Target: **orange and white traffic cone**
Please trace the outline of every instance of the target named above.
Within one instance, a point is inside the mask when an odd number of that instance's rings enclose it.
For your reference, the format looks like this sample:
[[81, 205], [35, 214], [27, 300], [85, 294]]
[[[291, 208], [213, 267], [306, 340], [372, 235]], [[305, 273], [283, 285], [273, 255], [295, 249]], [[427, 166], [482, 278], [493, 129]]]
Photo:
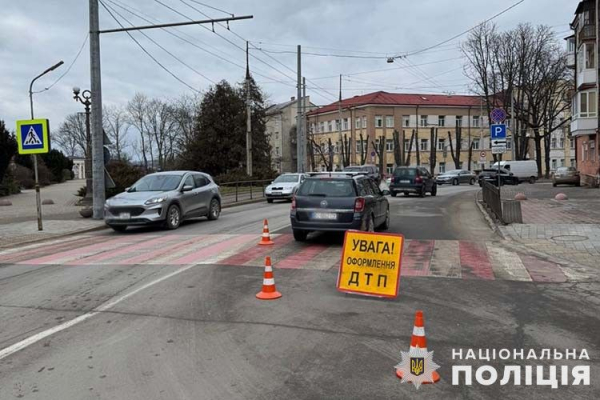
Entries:
[[276, 290], [272, 266], [271, 263], [271, 259], [268, 255], [265, 260], [265, 268], [262, 288], [261, 292], [257, 293], [256, 296], [258, 299], [265, 300], [271, 300], [281, 298], [282, 294]]
[[[426, 336], [425, 335], [423, 311], [417, 310], [415, 315], [415, 319], [409, 352], [417, 348], [426, 352], [427, 350]], [[434, 383], [440, 380], [440, 377], [438, 373], [434, 371], [432, 374], [433, 382], [429, 381], [426, 381], [422, 383]], [[396, 374], [398, 378], [403, 378], [403, 374], [401, 370], [396, 369]]]
[[272, 245], [275, 243], [271, 240], [270, 235], [269, 229], [268, 227], [268, 223], [267, 219], [264, 219], [262, 236], [260, 242], [257, 244], [262, 245]]

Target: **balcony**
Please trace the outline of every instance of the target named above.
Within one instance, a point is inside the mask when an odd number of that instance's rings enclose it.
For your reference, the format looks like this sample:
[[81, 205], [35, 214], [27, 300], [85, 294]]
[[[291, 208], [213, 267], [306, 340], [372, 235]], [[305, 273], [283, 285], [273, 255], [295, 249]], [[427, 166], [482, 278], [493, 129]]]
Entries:
[[578, 43], [580, 43], [587, 40], [594, 40], [596, 36], [596, 28], [595, 24], [586, 24], [579, 30], [578, 35]]
[[580, 72], [578, 71], [576, 75], [577, 75], [577, 80], [576, 85], [577, 83], [577, 88], [584, 84], [596, 84], [596, 70], [594, 69], [584, 69]]
[[598, 122], [596, 117], [589, 118], [585, 118], [577, 117], [572, 120], [571, 125], [571, 135], [574, 136], [583, 135], [593, 134], [598, 126]]
[[573, 53], [568, 53], [567, 56], [567, 67], [571, 68], [575, 68], [575, 54]]

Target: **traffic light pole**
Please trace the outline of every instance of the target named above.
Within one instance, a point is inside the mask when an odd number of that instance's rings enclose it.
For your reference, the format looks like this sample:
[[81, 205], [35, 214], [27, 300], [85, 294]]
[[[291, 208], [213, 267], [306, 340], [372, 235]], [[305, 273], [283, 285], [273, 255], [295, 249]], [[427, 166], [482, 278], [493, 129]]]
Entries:
[[254, 18], [251, 15], [225, 18], [162, 24], [106, 30], [101, 31], [99, 28], [99, 0], [89, 0], [89, 27], [90, 49], [90, 72], [92, 99], [92, 124], [92, 162], [93, 196], [93, 219], [103, 219], [105, 196], [104, 153], [103, 141], [102, 110], [101, 72], [100, 59], [100, 33], [126, 32], [127, 31], [162, 28], [189, 25], [212, 24], [223, 22]]

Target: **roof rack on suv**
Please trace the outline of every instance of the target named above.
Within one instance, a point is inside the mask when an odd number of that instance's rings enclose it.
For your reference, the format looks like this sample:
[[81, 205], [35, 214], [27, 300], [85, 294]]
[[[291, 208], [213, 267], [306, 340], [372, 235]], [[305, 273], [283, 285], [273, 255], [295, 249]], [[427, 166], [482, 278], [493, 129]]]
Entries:
[[308, 175], [312, 177], [315, 176], [330, 176], [328, 177], [337, 176], [346, 176], [350, 177], [357, 176], [363, 176], [368, 174], [365, 172], [359, 172], [337, 171], [329, 171], [327, 172], [309, 172]]

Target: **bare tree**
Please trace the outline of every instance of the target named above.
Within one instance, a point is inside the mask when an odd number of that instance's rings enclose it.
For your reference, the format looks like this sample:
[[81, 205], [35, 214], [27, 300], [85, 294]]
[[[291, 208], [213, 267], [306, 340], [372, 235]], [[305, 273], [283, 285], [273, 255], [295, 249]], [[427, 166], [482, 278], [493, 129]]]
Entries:
[[145, 169], [148, 170], [148, 159], [147, 155], [148, 147], [145, 131], [145, 116], [148, 100], [146, 96], [140, 93], [136, 93], [132, 99], [127, 103], [127, 111], [129, 115], [129, 121], [137, 130], [139, 134], [139, 144], [140, 142], [139, 151], [141, 152], [143, 164]]
[[371, 144], [378, 157], [378, 163], [379, 173], [382, 178], [383, 176], [384, 167], [385, 151], [385, 136], [380, 136], [378, 145], [372, 141]]
[[118, 106], [106, 106], [103, 112], [105, 131], [112, 143], [111, 148], [114, 150], [116, 159], [120, 161], [125, 158], [124, 150], [129, 146], [126, 136], [130, 126], [128, 119], [127, 111], [123, 108]]
[[362, 166], [366, 163], [368, 151], [368, 138], [363, 140], [363, 136], [361, 132], [359, 135], [360, 141], [360, 162]]
[[185, 149], [193, 139], [194, 126], [198, 121], [201, 98], [199, 95], [189, 95], [185, 94], [174, 100], [171, 105], [171, 111], [174, 124], [173, 128], [177, 131], [174, 136], [175, 142], [174, 144], [177, 149]]
[[394, 161], [396, 166], [402, 166], [403, 164], [403, 156], [402, 152], [403, 146], [403, 138], [400, 137], [400, 133], [396, 130], [394, 128], [393, 135], [393, 142], [394, 148], [393, 152], [394, 156]]
[[429, 160], [430, 164], [430, 171], [432, 174], [436, 167], [437, 163], [437, 151], [436, 146], [438, 134], [438, 129], [433, 127], [430, 130], [430, 140], [431, 144], [430, 149], [430, 156]]
[[147, 104], [144, 114], [144, 126], [149, 138], [149, 143], [154, 144], [151, 148], [152, 153], [155, 148], [158, 159], [158, 165], [161, 170], [165, 170], [173, 163], [175, 151], [174, 135], [176, 122], [172, 117], [172, 110], [169, 104], [159, 99], [152, 99]]
[[59, 128], [58, 133], [54, 134], [52, 140], [71, 157], [81, 156], [85, 157], [87, 153], [87, 144], [85, 120], [85, 115], [81, 113], [72, 113], [74, 114], [69, 114]]
[[406, 153], [406, 157], [405, 164], [406, 166], [410, 166], [411, 160], [411, 153], [414, 141], [415, 141], [415, 137], [416, 133], [414, 129], [412, 131], [411, 138], [409, 142], [408, 152], [407, 150]]

